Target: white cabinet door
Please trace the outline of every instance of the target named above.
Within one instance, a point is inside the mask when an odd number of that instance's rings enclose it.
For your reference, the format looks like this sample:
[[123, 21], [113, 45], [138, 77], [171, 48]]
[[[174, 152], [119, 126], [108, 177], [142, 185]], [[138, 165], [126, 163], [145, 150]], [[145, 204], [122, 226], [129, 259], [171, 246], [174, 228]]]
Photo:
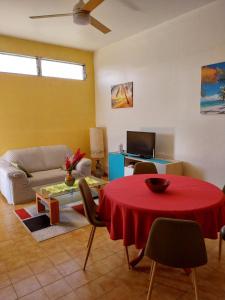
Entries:
[[124, 176], [134, 175], [133, 174], [133, 170], [134, 171], [133, 167], [124, 167]]

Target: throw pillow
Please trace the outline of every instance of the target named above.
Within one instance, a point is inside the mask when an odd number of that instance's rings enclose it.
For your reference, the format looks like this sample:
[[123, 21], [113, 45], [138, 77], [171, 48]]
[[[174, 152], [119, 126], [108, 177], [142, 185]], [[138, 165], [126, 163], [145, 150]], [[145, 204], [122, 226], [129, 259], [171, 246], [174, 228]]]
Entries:
[[18, 164], [14, 162], [11, 162], [11, 165], [20, 170], [24, 172], [28, 178], [32, 177], [32, 175], [24, 168]]

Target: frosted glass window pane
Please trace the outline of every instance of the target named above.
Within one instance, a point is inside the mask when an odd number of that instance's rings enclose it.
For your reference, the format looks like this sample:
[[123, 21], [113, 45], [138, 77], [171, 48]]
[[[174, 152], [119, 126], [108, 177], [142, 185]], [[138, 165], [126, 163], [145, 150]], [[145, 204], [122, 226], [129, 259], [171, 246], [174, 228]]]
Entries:
[[47, 60], [45, 60], [41, 59], [41, 64], [42, 76], [54, 77], [61, 78], [71, 79], [84, 80], [84, 67], [81, 65], [74, 64], [70, 63]]
[[37, 75], [37, 69], [36, 58], [32, 58], [28, 57], [14, 55], [8, 54], [4, 54], [0, 53], [0, 72], [14, 73], [30, 75]]

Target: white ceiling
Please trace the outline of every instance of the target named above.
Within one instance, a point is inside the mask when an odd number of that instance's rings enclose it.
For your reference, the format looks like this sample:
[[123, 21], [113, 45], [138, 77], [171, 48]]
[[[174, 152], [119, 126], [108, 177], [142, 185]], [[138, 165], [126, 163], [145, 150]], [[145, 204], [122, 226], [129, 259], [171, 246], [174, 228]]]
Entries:
[[109, 34], [103, 34], [90, 25], [84, 26], [77, 25], [72, 22], [72, 17], [67, 17], [32, 20], [28, 16], [35, 15], [50, 14], [71, 12], [76, 0], [0, 0], [0, 34], [13, 36], [28, 39], [89, 50], [96, 50], [116, 41], [135, 34], [145, 29], [150, 28], [187, 12], [205, 5], [216, 0], [106, 0], [101, 4], [92, 12], [92, 16], [96, 18], [112, 30]]

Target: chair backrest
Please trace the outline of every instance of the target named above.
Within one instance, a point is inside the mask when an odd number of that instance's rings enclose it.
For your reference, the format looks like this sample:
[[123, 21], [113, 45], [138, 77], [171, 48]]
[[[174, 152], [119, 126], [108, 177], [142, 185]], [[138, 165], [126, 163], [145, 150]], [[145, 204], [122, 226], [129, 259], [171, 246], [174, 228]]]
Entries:
[[223, 190], [222, 188], [224, 195], [225, 193], [225, 184], [223, 188]]
[[84, 208], [85, 214], [88, 220], [92, 225], [96, 226], [96, 222], [97, 224], [98, 222], [96, 218], [96, 212], [97, 206], [94, 201], [92, 196], [91, 191], [85, 179], [86, 178], [83, 178], [79, 179], [79, 187], [82, 197]]
[[156, 167], [154, 163], [148, 162], [140, 162], [136, 163], [134, 167], [134, 171], [133, 174], [156, 174], [158, 173]]
[[97, 213], [97, 209], [98, 207], [94, 201], [91, 191], [85, 179], [86, 178], [83, 178], [79, 179], [79, 187], [82, 197], [84, 208], [85, 214], [90, 224], [91, 224], [97, 227], [104, 227], [106, 226], [105, 222], [100, 219]]
[[205, 244], [200, 225], [196, 222], [187, 220], [183, 220], [166, 218], [157, 218], [153, 223], [150, 231], [148, 240], [145, 251], [145, 255], [149, 257], [155, 261], [168, 266], [182, 268], [192, 268], [197, 267], [203, 265], [207, 263], [207, 256]]

